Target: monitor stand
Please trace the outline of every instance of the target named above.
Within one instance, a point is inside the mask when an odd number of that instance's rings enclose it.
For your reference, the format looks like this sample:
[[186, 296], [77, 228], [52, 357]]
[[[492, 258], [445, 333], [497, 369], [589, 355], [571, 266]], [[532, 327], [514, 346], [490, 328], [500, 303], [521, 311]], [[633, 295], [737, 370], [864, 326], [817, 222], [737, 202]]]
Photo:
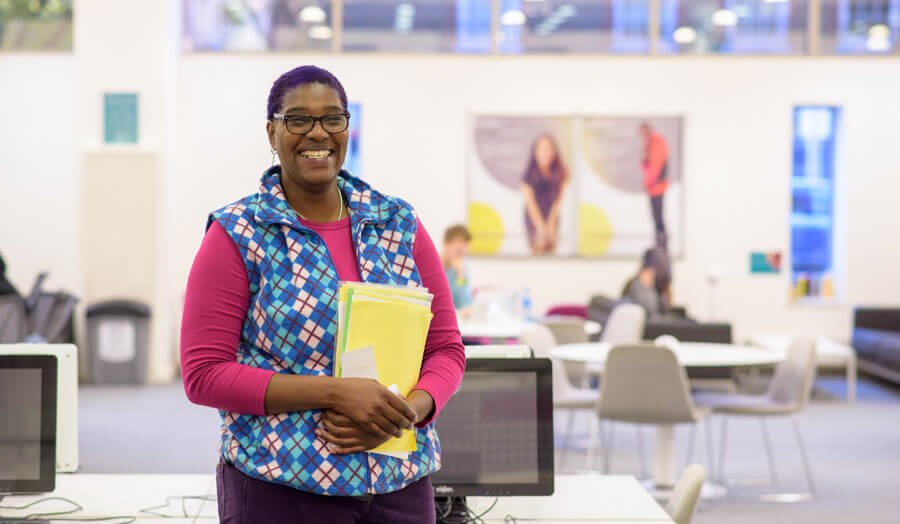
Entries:
[[[460, 524], [470, 522], [469, 513], [466, 501], [466, 497], [449, 497], [451, 506], [449, 512], [445, 515], [437, 508], [437, 524], [446, 523]], [[446, 499], [448, 497], [439, 497], [442, 499]], [[447, 503], [441, 502], [444, 506]]]

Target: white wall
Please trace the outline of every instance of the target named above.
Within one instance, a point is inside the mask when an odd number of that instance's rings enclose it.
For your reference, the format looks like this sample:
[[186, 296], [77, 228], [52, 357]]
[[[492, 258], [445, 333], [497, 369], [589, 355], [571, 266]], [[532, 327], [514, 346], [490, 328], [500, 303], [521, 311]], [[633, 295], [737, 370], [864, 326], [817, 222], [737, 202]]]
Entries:
[[[900, 291], [894, 268], [900, 267], [900, 244], [895, 224], [900, 223], [900, 158], [895, 153], [900, 107], [894, 90], [900, 81], [897, 59], [563, 57], [347, 56], [277, 54], [194, 54], [177, 57], [177, 0], [155, 4], [135, 27], [132, 10], [147, 3], [105, 0], [101, 3], [79, 1], [74, 55], [0, 55], [0, 246], [15, 282], [26, 289], [37, 270], [51, 270], [50, 285], [83, 293], [86, 255], [83, 245], [83, 159], [100, 144], [100, 96], [105, 90], [126, 89], [141, 92], [142, 151], [157, 154], [160, 162], [157, 279], [154, 378], [166, 379], [176, 345], [181, 299], [190, 264], [202, 236], [207, 212], [255, 190], [262, 170], [271, 163], [263, 125], [268, 88], [279, 73], [302, 63], [315, 63], [333, 70], [344, 82], [351, 99], [362, 103], [362, 152], [365, 177], [379, 188], [412, 201], [435, 238], [448, 224], [465, 220], [465, 120], [466, 112], [644, 114], [681, 114], [685, 116], [684, 144], [686, 255], [675, 264], [674, 297], [702, 319], [709, 316], [705, 271], [717, 265], [724, 275], [717, 294], [718, 318], [734, 321], [739, 337], [758, 332], [819, 333], [844, 338], [849, 334], [850, 307], [855, 304], [897, 304]], [[787, 277], [750, 277], [747, 265], [751, 250], [787, 250], [792, 106], [799, 103], [830, 103], [844, 107], [846, 303], [838, 307], [789, 306]], [[636, 260], [473, 260], [475, 282], [531, 287], [538, 311], [557, 302], [582, 302], [594, 293], [617, 293]]]
[[[701, 319], [710, 315], [705, 273], [713, 265], [723, 274], [716, 293], [716, 318], [733, 321], [739, 338], [757, 332], [819, 333], [846, 339], [850, 329], [850, 306], [859, 303], [897, 303], [900, 299], [900, 280], [893, 277], [900, 264], [900, 239], [893, 224], [900, 222], [900, 208], [889, 203], [900, 190], [900, 158], [890, 151], [900, 119], [895, 89], [900, 83], [900, 71], [895, 60], [782, 58], [672, 58], [325, 56], [277, 55], [188, 55], [181, 58], [178, 74], [178, 149], [174, 185], [179, 228], [173, 242], [174, 285], [182, 285], [209, 210], [254, 190], [261, 171], [271, 163], [264, 131], [264, 110], [269, 85], [282, 71], [307, 62], [330, 68], [344, 83], [350, 99], [362, 103], [362, 154], [365, 177], [379, 188], [410, 199], [435, 237], [449, 224], [465, 220], [465, 116], [467, 112], [643, 114], [681, 114], [685, 116], [684, 144], [686, 255], [675, 263], [674, 296]], [[789, 255], [789, 230], [792, 106], [805, 103], [837, 104], [844, 108], [846, 199], [846, 296], [843, 306], [790, 306], [788, 277], [749, 276], [749, 251], [780, 250]], [[637, 261], [501, 259], [473, 261], [473, 279], [477, 282], [531, 287], [538, 311], [557, 302], [584, 302], [592, 293], [617, 293]]]
[[15, 54], [0, 56], [0, 250], [7, 263], [10, 280], [25, 294], [30, 290], [35, 275], [42, 270], [50, 271], [50, 278], [45, 284], [46, 289], [64, 289], [79, 295], [84, 289], [79, 244], [79, 224], [81, 208], [81, 185], [76, 173], [74, 114], [76, 110], [76, 96], [72, 89], [75, 76], [74, 59], [68, 54]]

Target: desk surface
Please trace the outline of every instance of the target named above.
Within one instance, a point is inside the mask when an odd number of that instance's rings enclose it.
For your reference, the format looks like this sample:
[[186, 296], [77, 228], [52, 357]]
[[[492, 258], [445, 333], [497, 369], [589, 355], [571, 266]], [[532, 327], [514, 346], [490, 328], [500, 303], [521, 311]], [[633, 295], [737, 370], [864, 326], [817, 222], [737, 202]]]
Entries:
[[[70, 516], [76, 518], [123, 516], [137, 517], [139, 524], [181, 524], [217, 521], [217, 512], [215, 480], [214, 475], [138, 474], [81, 474], [57, 475], [57, 489], [51, 494], [25, 497], [17, 496], [3, 499], [2, 506], [20, 506], [48, 496], [68, 498], [83, 506], [83, 510]], [[565, 475], [556, 477], [555, 494], [549, 497], [506, 497], [498, 499], [496, 506], [483, 517], [487, 522], [503, 522], [506, 515], [543, 523], [584, 522], [621, 523], [672, 523], [671, 519], [642, 486], [632, 476]], [[69, 509], [70, 505], [60, 501], [50, 501], [23, 511], [1, 510], [0, 515], [7, 518]], [[495, 499], [491, 498], [472, 497], [468, 500], [472, 509], [479, 513], [487, 509]], [[139, 510], [160, 505], [166, 506], [153, 510], [167, 517], [143, 513]], [[193, 498], [182, 501], [185, 496]]]
[[[556, 477], [554, 495], [547, 497], [498, 497], [496, 506], [482, 518], [489, 522], [502, 522], [507, 514], [518, 519], [544, 523], [557, 522], [572, 522], [633, 523], [637, 522], [672, 523], [671, 518], [633, 476], [587, 474], [589, 475], [561, 475]], [[467, 502], [476, 514], [483, 512], [493, 503], [494, 498], [470, 497]]]
[[[215, 476], [210, 474], [58, 474], [56, 478], [56, 488], [53, 493], [34, 496], [11, 496], [4, 499], [0, 506], [21, 506], [46, 497], [64, 497], [81, 505], [83, 510], [64, 517], [80, 518], [121, 516], [136, 517], [141, 524], [184, 524], [202, 520], [209, 523], [211, 519], [217, 520], [217, 506], [215, 500]], [[20, 517], [34, 513], [44, 513], [69, 510], [72, 506], [66, 502], [54, 500], [20, 511], [0, 510], [0, 516], [8, 518]], [[152, 510], [164, 516], [143, 513], [139, 510], [161, 505], [167, 506]], [[173, 499], [167, 505], [167, 497], [196, 497], [184, 500], [184, 509], [181, 498]]]
[[[674, 351], [681, 365], [688, 367], [714, 367], [760, 366], [776, 364], [785, 360], [784, 351], [747, 346], [724, 344], [680, 342]], [[612, 347], [611, 343], [564, 344], [551, 349], [549, 354], [552, 358], [596, 364], [603, 364]]]

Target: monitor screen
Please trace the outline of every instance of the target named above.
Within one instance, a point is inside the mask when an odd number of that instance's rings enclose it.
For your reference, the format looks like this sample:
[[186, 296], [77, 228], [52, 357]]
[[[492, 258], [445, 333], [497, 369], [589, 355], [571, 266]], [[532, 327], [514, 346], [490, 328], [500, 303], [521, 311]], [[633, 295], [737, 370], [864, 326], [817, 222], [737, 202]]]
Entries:
[[549, 359], [470, 359], [459, 389], [443, 408], [436, 424], [441, 447], [441, 469], [431, 477], [437, 496], [481, 495], [485, 496], [553, 494], [552, 372]]
[[41, 355], [0, 355], [0, 493], [35, 493], [52, 491], [55, 484], [56, 397], [57, 361], [55, 356]]

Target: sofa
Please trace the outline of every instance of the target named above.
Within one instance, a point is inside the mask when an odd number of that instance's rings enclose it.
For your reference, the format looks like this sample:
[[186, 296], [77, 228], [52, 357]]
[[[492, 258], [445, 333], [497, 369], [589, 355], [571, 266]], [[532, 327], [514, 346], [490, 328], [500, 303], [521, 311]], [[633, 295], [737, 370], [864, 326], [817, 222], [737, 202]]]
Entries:
[[854, 310], [854, 321], [852, 339], [852, 345], [857, 353], [858, 367], [867, 372], [900, 384], [900, 308], [877, 308], [859, 307]]

